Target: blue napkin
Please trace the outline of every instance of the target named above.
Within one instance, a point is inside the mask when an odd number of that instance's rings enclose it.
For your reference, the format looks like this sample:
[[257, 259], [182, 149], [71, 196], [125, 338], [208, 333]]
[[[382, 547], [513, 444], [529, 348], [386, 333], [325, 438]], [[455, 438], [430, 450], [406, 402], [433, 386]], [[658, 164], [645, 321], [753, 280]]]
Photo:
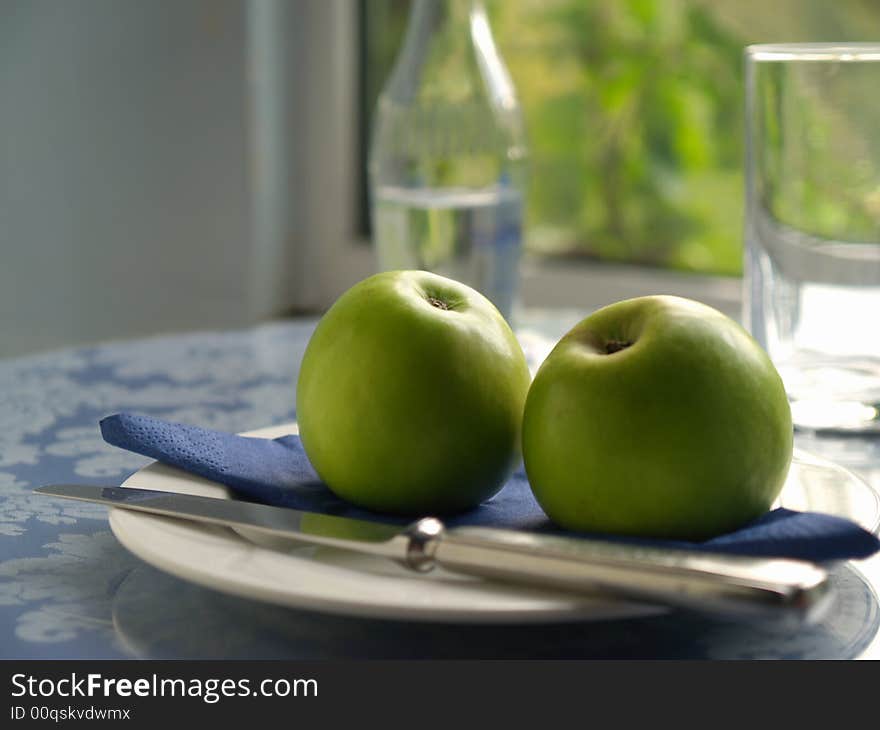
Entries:
[[[100, 424], [103, 438], [108, 443], [149, 457], [227, 486], [243, 499], [284, 507], [369, 520], [402, 524], [412, 520], [362, 510], [336, 497], [321, 481], [308, 461], [298, 436], [290, 435], [275, 439], [252, 438], [163, 421], [142, 415], [123, 413], [104, 418]], [[880, 540], [849, 520], [825, 514], [776, 509], [737, 531], [700, 543], [634, 539], [604, 535], [592, 536], [610, 540], [752, 556], [785, 557], [819, 562], [867, 557], [880, 550]], [[443, 520], [448, 526], [481, 525], [572, 535], [554, 527], [532, 496], [524, 471], [518, 470], [497, 495], [473, 510]]]

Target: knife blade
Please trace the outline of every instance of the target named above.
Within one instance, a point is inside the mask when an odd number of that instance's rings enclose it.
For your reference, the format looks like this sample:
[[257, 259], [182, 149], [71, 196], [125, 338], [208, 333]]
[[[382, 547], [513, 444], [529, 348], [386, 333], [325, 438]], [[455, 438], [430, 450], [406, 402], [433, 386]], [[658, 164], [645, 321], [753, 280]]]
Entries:
[[832, 593], [826, 570], [816, 565], [796, 560], [726, 555], [581, 538], [554, 536], [495, 528], [473, 527], [446, 528], [440, 520], [429, 516], [404, 527], [232, 500], [136, 488], [57, 484], [36, 488], [36, 494], [85, 501], [168, 517], [249, 530], [303, 544], [329, 546], [390, 559], [414, 571], [425, 572], [438, 565], [453, 572], [514, 583], [543, 586], [578, 593], [598, 593], [701, 611], [718, 612], [731, 616], [779, 618], [800, 623], [817, 618], [829, 604]]

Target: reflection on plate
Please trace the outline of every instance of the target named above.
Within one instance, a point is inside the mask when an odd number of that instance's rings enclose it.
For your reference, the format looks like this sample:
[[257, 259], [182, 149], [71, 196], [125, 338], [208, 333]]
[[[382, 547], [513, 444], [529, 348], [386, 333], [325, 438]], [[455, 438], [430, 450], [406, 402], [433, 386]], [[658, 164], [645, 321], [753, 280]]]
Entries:
[[[659, 614], [666, 609], [604, 597], [578, 596], [537, 588], [508, 586], [436, 570], [426, 574], [415, 574], [390, 562], [334, 549], [305, 547], [279, 551], [246, 538], [230, 529], [115, 509], [110, 512], [110, 526], [121, 543], [145, 561], [172, 574], [204, 586], [240, 596], [288, 606], [365, 617], [472, 623], [514, 623], [598, 620]], [[812, 509], [847, 517], [875, 531], [880, 520], [880, 502], [871, 488], [851, 472], [799, 451], [779, 503], [793, 509]], [[156, 462], [133, 475], [126, 483], [144, 488], [229, 498], [225, 487]], [[296, 424], [287, 424], [246, 434], [270, 438], [296, 432]]]

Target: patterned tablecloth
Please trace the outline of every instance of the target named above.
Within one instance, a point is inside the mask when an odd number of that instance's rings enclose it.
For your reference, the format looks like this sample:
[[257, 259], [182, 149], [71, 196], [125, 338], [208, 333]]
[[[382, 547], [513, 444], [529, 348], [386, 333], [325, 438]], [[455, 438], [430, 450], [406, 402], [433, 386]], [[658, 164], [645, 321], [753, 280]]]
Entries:
[[[168, 336], [55, 352], [0, 362], [0, 658], [498, 658], [521, 657], [841, 658], [880, 657], [878, 601], [872, 586], [880, 585], [880, 558], [835, 570], [839, 601], [822, 623], [799, 631], [784, 631], [768, 625], [746, 624], [681, 613], [637, 619], [548, 626], [453, 626], [344, 618], [272, 606], [223, 595], [164, 574], [125, 551], [109, 530], [105, 508], [81, 503], [62, 503], [31, 495], [31, 488], [50, 482], [118, 483], [149, 460], [103, 444], [96, 424], [101, 417], [125, 409], [235, 433], [294, 419], [296, 370], [315, 320], [299, 320], [264, 325], [244, 331]], [[800, 437], [800, 445], [844, 462], [880, 487], [880, 442], [849, 439], [834, 441]], [[532, 313], [523, 316], [520, 333], [532, 361], [539, 360], [549, 343], [577, 319], [572, 313]]]

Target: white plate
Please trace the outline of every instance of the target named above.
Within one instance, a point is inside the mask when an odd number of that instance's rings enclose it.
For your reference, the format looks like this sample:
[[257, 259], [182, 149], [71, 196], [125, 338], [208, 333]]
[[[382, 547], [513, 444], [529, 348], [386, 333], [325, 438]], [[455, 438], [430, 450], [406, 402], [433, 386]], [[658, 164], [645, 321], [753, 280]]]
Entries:
[[[110, 510], [110, 527], [123, 545], [146, 562], [186, 580], [232, 594], [293, 607], [366, 617], [429, 621], [499, 623], [579, 621], [632, 617], [664, 612], [663, 608], [599, 597], [580, 597], [545, 590], [507, 586], [437, 570], [427, 574], [416, 574], [383, 559], [362, 556], [327, 548], [296, 547], [281, 551], [257, 544], [230, 529], [186, 522], [118, 509]], [[830, 463], [799, 452], [780, 501], [787, 507], [823, 511], [852, 518], [874, 531], [880, 519], [880, 503], [874, 491], [851, 473]], [[230, 498], [224, 486], [155, 462], [131, 476], [124, 485], [222, 498]], [[296, 423], [253, 431], [245, 435], [273, 438], [296, 432]]]

